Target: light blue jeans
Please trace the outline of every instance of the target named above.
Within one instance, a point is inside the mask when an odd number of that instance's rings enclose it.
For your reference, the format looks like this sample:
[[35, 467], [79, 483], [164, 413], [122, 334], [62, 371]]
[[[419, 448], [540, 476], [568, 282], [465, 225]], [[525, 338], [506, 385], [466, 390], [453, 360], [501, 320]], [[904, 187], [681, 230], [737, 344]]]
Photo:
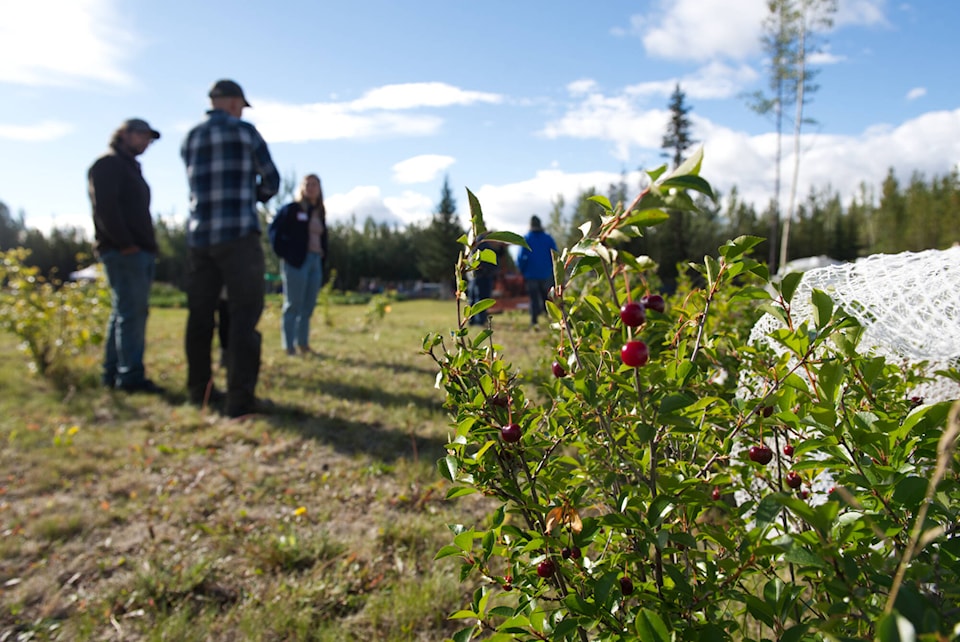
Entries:
[[100, 257], [105, 270], [111, 291], [112, 307], [108, 323], [101, 380], [104, 385], [122, 387], [136, 386], [144, 382], [145, 374], [143, 360], [145, 349], [145, 336], [149, 305], [149, 295], [155, 272], [155, 255], [143, 250], [126, 256], [115, 249], [103, 253]]
[[282, 273], [284, 300], [282, 312], [282, 341], [285, 351], [292, 352], [297, 346], [309, 348], [310, 320], [316, 305], [318, 294], [323, 282], [322, 259], [319, 253], [308, 252], [304, 264], [298, 269], [284, 260]]

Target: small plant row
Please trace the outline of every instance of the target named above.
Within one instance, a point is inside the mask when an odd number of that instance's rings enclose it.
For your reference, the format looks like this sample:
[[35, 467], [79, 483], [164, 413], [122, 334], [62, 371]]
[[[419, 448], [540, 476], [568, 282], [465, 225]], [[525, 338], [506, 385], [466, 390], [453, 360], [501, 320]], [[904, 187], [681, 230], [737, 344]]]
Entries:
[[[626, 209], [595, 197], [606, 212], [597, 226], [584, 225], [582, 240], [555, 257], [555, 286], [546, 305], [555, 333], [546, 349], [552, 375], [537, 390], [521, 383], [530, 380], [511, 366], [491, 327], [472, 334], [467, 320], [494, 302], [465, 303], [467, 273], [496, 256], [478, 248], [477, 238], [486, 232], [479, 202], [469, 191], [472, 225], [457, 264], [459, 325], [452, 335], [427, 335], [422, 348], [436, 361], [454, 432], [438, 470], [452, 485], [449, 498], [480, 492], [499, 501], [496, 509], [477, 524], [451, 524], [452, 542], [437, 557], [459, 556], [463, 581], [478, 582], [472, 601], [451, 616], [466, 621], [455, 640], [751, 640], [900, 639], [905, 630], [922, 640], [956, 639], [960, 617], [960, 479], [954, 449], [959, 427], [950, 403], [918, 404], [907, 397], [921, 376], [856, 350], [862, 327], [821, 292], [814, 292], [815, 319], [797, 324], [789, 306], [799, 277], [771, 282], [766, 266], [749, 256], [761, 239], [745, 236], [729, 242], [697, 267], [697, 286], [689, 281], [665, 302], [652, 285], [653, 261], [624, 252], [621, 243], [668, 219], [670, 211], [695, 209], [688, 189], [713, 197], [709, 184], [699, 177], [700, 152], [670, 174], [663, 168], [650, 173], [651, 183]], [[765, 311], [785, 322], [773, 337], [786, 349], [781, 356], [747, 341], [749, 326]], [[814, 479], [832, 478], [832, 491], [824, 497], [810, 493]], [[493, 232], [485, 240], [523, 244], [517, 234]]]

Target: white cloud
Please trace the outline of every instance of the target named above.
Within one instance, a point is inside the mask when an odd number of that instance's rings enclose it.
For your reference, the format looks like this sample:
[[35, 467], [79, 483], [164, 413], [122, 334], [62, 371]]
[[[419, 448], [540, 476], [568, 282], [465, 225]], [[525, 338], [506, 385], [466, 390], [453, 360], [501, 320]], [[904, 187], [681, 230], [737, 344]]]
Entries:
[[567, 84], [567, 91], [572, 95], [577, 95], [586, 94], [596, 90], [597, 84], [593, 79], [581, 79]]
[[399, 114], [394, 111], [469, 105], [477, 102], [497, 104], [503, 101], [502, 97], [496, 94], [464, 90], [444, 83], [427, 82], [388, 85], [370, 90], [359, 99], [347, 102], [292, 104], [261, 98], [253, 97], [252, 102], [256, 107], [245, 116], [256, 125], [268, 142], [303, 142], [317, 140], [426, 136], [436, 134], [444, 123], [443, 119], [437, 116], [424, 114]]
[[379, 187], [370, 185], [358, 186], [343, 194], [325, 195], [324, 201], [329, 221], [341, 223], [353, 221], [357, 226], [362, 226], [368, 218], [380, 223], [402, 226], [429, 220], [435, 207], [434, 201], [424, 194], [413, 191], [405, 191], [398, 196], [384, 196]]
[[45, 142], [59, 139], [73, 131], [74, 127], [70, 124], [59, 121], [44, 121], [33, 125], [22, 125], [0, 124], [0, 139], [30, 142]]
[[384, 198], [384, 205], [398, 218], [408, 224], [428, 221], [436, 209], [437, 202], [428, 196], [414, 191], [404, 191], [400, 196], [388, 197]]
[[497, 94], [466, 90], [439, 82], [420, 82], [388, 85], [370, 90], [360, 98], [346, 105], [352, 111], [412, 109], [422, 107], [443, 107], [481, 103], [497, 104], [503, 101], [503, 97]]
[[917, 87], [910, 90], [906, 95], [906, 99], [911, 101], [922, 97], [926, 95], [927, 91], [925, 87]]
[[392, 168], [394, 174], [393, 178], [395, 182], [404, 184], [417, 183], [422, 183], [431, 181], [455, 162], [453, 157], [444, 155], [426, 154], [416, 156], [397, 163]]
[[91, 81], [108, 85], [130, 85], [133, 79], [122, 66], [138, 49], [138, 38], [132, 27], [121, 19], [114, 0], [0, 0], [0, 82], [37, 86], [75, 86]]
[[884, 6], [888, 0], [839, 0], [838, 9], [834, 19], [835, 27], [858, 25], [863, 26], [890, 26], [884, 12]]
[[631, 148], [638, 147], [654, 148], [660, 145], [669, 118], [667, 110], [639, 110], [628, 96], [607, 97], [596, 93], [588, 97], [557, 120], [547, 123], [540, 134], [549, 139], [570, 138], [607, 140], [614, 144], [614, 156], [621, 161], [629, 159]]
[[346, 222], [354, 218], [357, 225], [362, 225], [367, 218], [380, 222], [395, 223], [399, 222], [393, 213], [384, 205], [379, 186], [358, 186], [343, 194], [325, 195], [324, 202], [328, 218], [332, 222]]
[[304, 142], [309, 141], [408, 136], [427, 136], [435, 134], [444, 122], [437, 116], [397, 114], [386, 112], [367, 114], [352, 113], [342, 104], [330, 104], [320, 103], [300, 105], [279, 103], [257, 98], [253, 103], [257, 107], [249, 111], [249, 120], [254, 123], [268, 142]]
[[766, 0], [659, 0], [657, 7], [650, 16], [635, 16], [631, 19], [633, 32], [640, 36], [649, 54], [653, 56], [673, 60], [685, 60], [704, 61], [718, 56], [735, 59], [745, 59], [759, 52], [762, 20], [766, 13]]
[[645, 174], [635, 171], [622, 175], [618, 172], [597, 171], [578, 173], [570, 173], [557, 169], [538, 171], [533, 177], [527, 180], [503, 185], [483, 185], [474, 192], [482, 206], [486, 225], [490, 228], [520, 232], [527, 230], [531, 215], [535, 214], [545, 221], [551, 211], [558, 196], [562, 196], [568, 208], [583, 191], [593, 188], [604, 194], [608, 186], [624, 180], [628, 187], [628, 195], [633, 189], [638, 194], [641, 183], [647, 178]]
[[759, 76], [755, 70], [747, 64], [734, 66], [718, 61], [713, 61], [680, 78], [640, 83], [626, 87], [624, 91], [628, 96], [647, 97], [653, 96], [666, 97], [671, 95], [678, 82], [688, 99], [706, 99], [717, 100], [735, 97], [746, 87], [755, 82]]

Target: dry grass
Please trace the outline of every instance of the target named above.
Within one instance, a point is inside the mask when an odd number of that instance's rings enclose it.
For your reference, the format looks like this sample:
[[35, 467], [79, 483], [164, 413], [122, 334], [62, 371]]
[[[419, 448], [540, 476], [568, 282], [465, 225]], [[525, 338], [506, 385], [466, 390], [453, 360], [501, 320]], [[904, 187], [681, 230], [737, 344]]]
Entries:
[[[0, 599], [0, 640], [26, 639], [223, 640], [440, 640], [463, 625], [445, 619], [473, 588], [458, 583], [455, 563], [432, 561], [437, 548], [448, 542], [447, 523], [470, 521], [481, 510], [476, 497], [444, 501], [446, 487], [434, 470], [449, 432], [432, 362], [419, 353], [423, 335], [455, 326], [453, 303], [413, 302], [394, 304], [384, 320], [368, 324], [363, 306], [330, 308], [331, 326], [314, 325], [315, 357], [289, 357], [279, 348], [279, 303], [273, 300], [263, 316], [264, 358], [258, 392], [278, 404], [277, 412], [236, 422], [186, 404], [182, 310], [153, 310], [149, 325], [147, 364], [149, 375], [170, 390], [165, 397], [114, 393], [87, 385], [66, 395], [29, 374], [11, 336], [0, 335]], [[524, 316], [498, 317], [498, 333], [533, 371], [553, 359], [540, 334], [527, 331]]]

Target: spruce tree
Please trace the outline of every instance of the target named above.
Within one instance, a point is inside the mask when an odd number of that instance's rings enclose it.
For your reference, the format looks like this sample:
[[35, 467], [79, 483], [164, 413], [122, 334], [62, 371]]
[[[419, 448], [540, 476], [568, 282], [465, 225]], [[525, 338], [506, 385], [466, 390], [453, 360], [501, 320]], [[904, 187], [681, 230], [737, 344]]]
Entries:
[[449, 185], [449, 177], [445, 177], [439, 205], [429, 224], [424, 228], [420, 237], [419, 247], [415, 248], [416, 263], [421, 275], [425, 280], [450, 286], [454, 284], [452, 265], [456, 264], [459, 253], [458, 239], [464, 232], [457, 214], [456, 203]]

